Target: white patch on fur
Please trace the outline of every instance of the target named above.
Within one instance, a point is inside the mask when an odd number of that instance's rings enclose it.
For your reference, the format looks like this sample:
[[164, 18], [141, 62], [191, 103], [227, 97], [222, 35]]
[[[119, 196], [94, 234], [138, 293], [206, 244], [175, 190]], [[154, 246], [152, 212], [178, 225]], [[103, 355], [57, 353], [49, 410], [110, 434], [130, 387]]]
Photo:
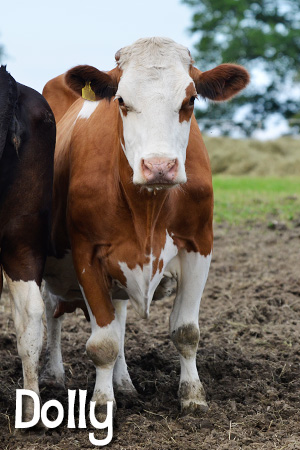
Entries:
[[[188, 49], [182, 45], [175, 42], [172, 39], [163, 37], [153, 37], [151, 38], [141, 38], [131, 45], [122, 48], [119, 53], [118, 65], [123, 71], [134, 62], [137, 69], [141, 67], [148, 67], [152, 68], [154, 66], [158, 68], [167, 68], [170, 61], [179, 59], [182, 65], [188, 70], [192, 60]], [[167, 57], [161, 50], [163, 46], [168, 49], [168, 53]]]
[[126, 262], [119, 262], [120, 267], [126, 279], [126, 285], [125, 289], [134, 307], [142, 318], [148, 318], [150, 305], [154, 292], [164, 275], [164, 270], [167, 265], [177, 254], [178, 250], [168, 232], [166, 232], [166, 240], [165, 245], [160, 255], [158, 263], [163, 259], [163, 267], [160, 272], [158, 266], [156, 273], [153, 275], [153, 264], [156, 259], [151, 252], [149, 256], [150, 260], [148, 264], [144, 264], [142, 268], [138, 265], [133, 269], [129, 268]]
[[41, 296], [39, 287], [35, 281], [13, 281], [4, 271], [11, 299], [12, 312], [16, 330], [18, 353], [22, 361], [24, 382], [24, 389], [32, 390], [39, 394], [38, 379], [38, 370], [39, 358], [42, 346], [43, 338], [43, 325], [42, 318], [44, 310], [44, 304]]
[[85, 100], [83, 103], [83, 105], [77, 116], [76, 120], [81, 119], [89, 119], [96, 109], [100, 101], [93, 101]]
[[193, 81], [189, 74], [189, 67], [192, 61], [188, 49], [167, 38], [151, 38], [149, 39], [140, 39], [131, 46], [121, 49], [118, 64], [123, 71], [116, 96], [122, 97], [128, 109], [127, 115], [122, 115], [125, 146], [124, 152], [133, 171], [133, 183], [138, 184], [146, 183], [141, 168], [141, 160], [146, 159], [160, 157], [172, 159], [178, 159], [178, 172], [175, 181], [183, 184], [186, 180], [185, 166], [186, 152], [189, 137], [190, 121], [179, 122], [179, 111], [186, 94], [186, 89]]

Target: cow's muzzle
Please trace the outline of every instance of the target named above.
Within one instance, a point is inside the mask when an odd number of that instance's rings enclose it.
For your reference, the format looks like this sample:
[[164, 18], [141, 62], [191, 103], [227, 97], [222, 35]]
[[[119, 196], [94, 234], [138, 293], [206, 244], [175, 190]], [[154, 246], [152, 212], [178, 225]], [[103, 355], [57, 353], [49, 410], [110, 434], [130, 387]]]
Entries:
[[142, 174], [146, 181], [146, 185], [162, 185], [177, 184], [176, 178], [178, 171], [178, 159], [171, 159], [163, 157], [154, 157], [156, 158], [143, 159], [141, 165]]

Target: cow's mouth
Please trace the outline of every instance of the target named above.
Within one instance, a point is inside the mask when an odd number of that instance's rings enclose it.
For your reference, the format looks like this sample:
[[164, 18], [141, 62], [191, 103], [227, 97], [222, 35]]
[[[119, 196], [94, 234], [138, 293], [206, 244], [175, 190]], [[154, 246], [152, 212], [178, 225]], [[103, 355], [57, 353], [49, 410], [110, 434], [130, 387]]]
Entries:
[[149, 192], [153, 192], [155, 193], [158, 191], [164, 191], [168, 190], [173, 189], [180, 185], [181, 184], [177, 182], [173, 182], [169, 181], [171, 182], [164, 182], [152, 184], [150, 183], [143, 183], [139, 184], [140, 187], [149, 191]]

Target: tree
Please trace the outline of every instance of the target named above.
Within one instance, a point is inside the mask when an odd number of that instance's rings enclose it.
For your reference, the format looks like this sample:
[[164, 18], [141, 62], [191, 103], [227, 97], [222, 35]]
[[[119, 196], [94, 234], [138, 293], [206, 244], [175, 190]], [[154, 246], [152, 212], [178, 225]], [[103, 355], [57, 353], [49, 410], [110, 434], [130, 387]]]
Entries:
[[265, 129], [270, 118], [288, 119], [291, 133], [300, 132], [300, 122], [295, 120], [300, 111], [300, 0], [181, 0], [193, 9], [192, 25], [189, 30], [198, 36], [199, 40], [195, 45], [195, 51], [194, 58], [200, 70], [205, 71], [223, 62], [235, 62], [245, 66], [253, 77], [251, 83], [241, 95], [225, 105], [221, 104], [209, 106], [197, 110], [197, 117], [200, 121], [205, 120], [202, 127], [207, 131], [216, 126], [225, 134], [232, 134], [232, 124], [228, 123], [228, 118], [233, 119], [236, 127], [242, 130], [245, 135], [249, 136], [258, 127]]

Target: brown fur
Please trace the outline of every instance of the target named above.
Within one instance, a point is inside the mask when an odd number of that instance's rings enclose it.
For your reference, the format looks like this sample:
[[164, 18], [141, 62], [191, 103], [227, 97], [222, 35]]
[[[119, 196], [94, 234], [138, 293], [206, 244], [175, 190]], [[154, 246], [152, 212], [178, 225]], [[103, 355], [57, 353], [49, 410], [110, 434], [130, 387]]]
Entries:
[[250, 80], [249, 74], [242, 66], [231, 64], [221, 64], [215, 68], [206, 72], [202, 72], [193, 66], [190, 69], [190, 75], [193, 79], [198, 93], [204, 98], [216, 101], [224, 101], [229, 99], [235, 95], [241, 90], [246, 87]]
[[[117, 279], [124, 285], [126, 280], [119, 266], [119, 261], [125, 261], [132, 270], [137, 264], [141, 266], [150, 261], [144, 256], [152, 251], [155, 257], [159, 256], [166, 240], [166, 228], [169, 233], [174, 233], [174, 242], [178, 247], [208, 255], [212, 248], [212, 222], [213, 200], [210, 167], [207, 153], [195, 117], [192, 121], [186, 166], [188, 181], [183, 187], [159, 192], [155, 195], [132, 184], [132, 172], [119, 142], [122, 131], [122, 124], [118, 104], [114, 102], [101, 102], [89, 120], [78, 119], [72, 131], [71, 126], [77, 116], [83, 101], [79, 100], [70, 109], [58, 126], [58, 132], [55, 162], [53, 223], [52, 235], [57, 255], [63, 255], [66, 249], [72, 247], [74, 262], [79, 282], [83, 286], [91, 308], [99, 325], [104, 326], [114, 319], [114, 310], [110, 300], [109, 289], [112, 279]], [[155, 270], [159, 270], [156, 264]]]

